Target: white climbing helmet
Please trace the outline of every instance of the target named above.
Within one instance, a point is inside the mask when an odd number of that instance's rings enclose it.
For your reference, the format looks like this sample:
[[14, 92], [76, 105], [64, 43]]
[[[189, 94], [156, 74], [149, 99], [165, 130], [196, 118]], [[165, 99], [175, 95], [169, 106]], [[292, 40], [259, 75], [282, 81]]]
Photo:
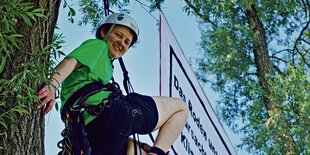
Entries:
[[[133, 18], [126, 14], [122, 13], [114, 13], [106, 17], [100, 27], [101, 27], [106, 24], [112, 24], [125, 26], [132, 30], [134, 33], [132, 44], [133, 44], [137, 41], [139, 33], [138, 25], [137, 24]], [[100, 31], [99, 29], [96, 31]]]

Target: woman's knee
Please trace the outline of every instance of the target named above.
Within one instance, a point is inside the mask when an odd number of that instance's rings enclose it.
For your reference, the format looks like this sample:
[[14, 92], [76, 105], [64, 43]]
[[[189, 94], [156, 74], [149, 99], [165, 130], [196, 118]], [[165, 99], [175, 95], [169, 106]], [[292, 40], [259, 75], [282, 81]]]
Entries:
[[[159, 113], [165, 113], [169, 115], [168, 118], [174, 114], [177, 113], [179, 113], [183, 116], [181, 117], [187, 118], [189, 114], [189, 110], [187, 105], [182, 99], [176, 98], [171, 98], [165, 97], [157, 99], [157, 101], [161, 101], [161, 103], [156, 105], [160, 106], [162, 107], [158, 107], [158, 110], [161, 112]], [[162, 114], [164, 115], [166, 114]]]
[[189, 110], [187, 104], [181, 99], [176, 99], [179, 101], [177, 101], [180, 107], [180, 111], [182, 112], [182, 116], [187, 119], [187, 118], [189, 115]]

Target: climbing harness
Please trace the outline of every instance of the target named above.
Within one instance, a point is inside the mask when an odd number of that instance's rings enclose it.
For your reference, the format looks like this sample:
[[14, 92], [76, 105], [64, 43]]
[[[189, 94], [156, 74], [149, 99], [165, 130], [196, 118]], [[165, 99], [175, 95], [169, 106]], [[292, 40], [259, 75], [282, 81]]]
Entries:
[[[83, 112], [86, 112], [91, 115], [97, 116], [107, 109], [111, 107], [113, 100], [124, 97], [121, 90], [116, 82], [114, 82], [104, 85], [98, 82], [93, 82], [83, 87], [76, 92], [72, 95], [70, 97], [64, 105], [61, 115], [62, 120], [65, 124], [65, 128], [61, 134], [63, 139], [56, 144], [61, 150], [58, 155], [91, 155], [91, 149], [88, 142], [87, 135], [84, 124], [84, 117]], [[110, 91], [112, 92], [107, 99], [104, 99], [100, 104], [96, 105], [86, 105], [87, 98], [100, 91]]]

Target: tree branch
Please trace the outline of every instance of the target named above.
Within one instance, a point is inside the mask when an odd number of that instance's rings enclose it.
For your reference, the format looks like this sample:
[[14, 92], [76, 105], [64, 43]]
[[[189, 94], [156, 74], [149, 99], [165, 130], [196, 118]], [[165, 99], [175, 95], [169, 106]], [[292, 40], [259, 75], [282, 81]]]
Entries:
[[286, 51], [286, 52], [293, 53], [291, 51], [293, 50], [289, 49], [284, 49], [279, 51], [278, 51], [274, 53], [273, 53], [271, 57], [273, 57], [278, 54]]
[[307, 18], [307, 5], [304, 0], [301, 0], [301, 1], [304, 6], [304, 11]]
[[306, 49], [302, 49], [307, 52], [305, 54], [299, 53], [304, 63], [309, 67], [310, 67], [310, 64], [308, 63], [306, 57], [305, 59], [305, 55], [307, 55], [307, 53], [308, 53]]
[[211, 24], [214, 29], [216, 29], [218, 26], [205, 15], [200, 13], [200, 9], [195, 7], [189, 0], [184, 0], [191, 9], [193, 10], [196, 15], [205, 21]]
[[294, 44], [293, 50], [292, 53], [292, 61], [294, 66], [294, 63], [295, 51], [297, 51], [297, 53], [303, 57], [301, 53], [299, 51], [297, 46], [299, 41], [301, 41], [302, 38], [300, 37], [302, 37], [304, 32], [306, 31], [309, 26], [310, 22], [310, 17], [309, 17], [307, 22], [306, 23], [306, 24], [301, 31], [299, 35]]
[[273, 68], [283, 77], [286, 75], [281, 71], [277, 65], [273, 64], [272, 63]]
[[310, 45], [310, 42], [302, 38], [301, 37], [300, 41], [304, 41], [306, 43]]
[[289, 62], [281, 58], [275, 56], [271, 56], [272, 59], [276, 59], [283, 62], [287, 64]]

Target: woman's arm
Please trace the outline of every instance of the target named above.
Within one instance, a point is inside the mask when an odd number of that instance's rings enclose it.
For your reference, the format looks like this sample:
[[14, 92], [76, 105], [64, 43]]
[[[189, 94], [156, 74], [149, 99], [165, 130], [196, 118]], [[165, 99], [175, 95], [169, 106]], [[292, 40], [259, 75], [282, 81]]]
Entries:
[[53, 74], [50, 78], [51, 84], [54, 86], [50, 86], [46, 85], [41, 89], [38, 92], [38, 97], [42, 100], [44, 100], [36, 107], [40, 108], [45, 107], [44, 110], [44, 114], [47, 114], [52, 108], [54, 104], [55, 100], [55, 94], [56, 90], [60, 87], [61, 83], [66, 79], [73, 70], [81, 65], [76, 59], [72, 58], [66, 58], [60, 62], [55, 69], [57, 70], [57, 73]]

